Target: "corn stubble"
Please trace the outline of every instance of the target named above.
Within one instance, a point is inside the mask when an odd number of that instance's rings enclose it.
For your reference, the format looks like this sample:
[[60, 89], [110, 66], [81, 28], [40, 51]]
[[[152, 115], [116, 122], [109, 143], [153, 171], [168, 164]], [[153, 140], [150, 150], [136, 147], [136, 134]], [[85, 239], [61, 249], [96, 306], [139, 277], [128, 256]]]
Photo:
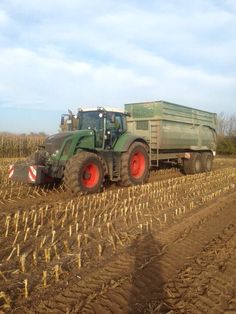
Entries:
[[[206, 204], [213, 199], [235, 188], [236, 180], [236, 168], [227, 168], [221, 170], [190, 176], [183, 176], [160, 181], [156, 181], [140, 186], [135, 186], [124, 189], [118, 189], [88, 196], [83, 196], [66, 201], [60, 198], [59, 194], [52, 202], [28, 205], [24, 208], [8, 214], [0, 212], [0, 254], [1, 258], [0, 265], [0, 278], [3, 283], [0, 287], [0, 296], [3, 300], [4, 307], [11, 306], [11, 300], [22, 296], [29, 300], [33, 292], [52, 288], [53, 285], [58, 285], [62, 281], [70, 279], [70, 271], [77, 272], [79, 277], [85, 268], [90, 269], [101, 263], [112, 254], [117, 254], [128, 246], [141, 234], [146, 234], [159, 230], [170, 222], [178, 219], [202, 205]], [[40, 196], [33, 194], [34, 188], [27, 194], [20, 194], [12, 192], [11, 198], [0, 195], [0, 201], [10, 204], [22, 197], [26, 199], [31, 195], [36, 197], [44, 196], [40, 189], [37, 190]], [[11, 188], [16, 187], [4, 181], [0, 173], [0, 188], [10, 193]], [[8, 284], [12, 287], [11, 294], [7, 296]], [[8, 165], [4, 159], [3, 168]], [[60, 193], [56, 191], [51, 192], [43, 191], [46, 193]], [[22, 192], [26, 188], [21, 186]]]

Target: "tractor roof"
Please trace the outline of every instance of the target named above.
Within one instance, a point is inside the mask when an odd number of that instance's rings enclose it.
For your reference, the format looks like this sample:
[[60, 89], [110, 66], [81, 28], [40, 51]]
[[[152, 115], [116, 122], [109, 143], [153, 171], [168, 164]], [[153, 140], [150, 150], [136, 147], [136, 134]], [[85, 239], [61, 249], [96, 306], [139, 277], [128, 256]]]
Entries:
[[77, 110], [80, 112], [80, 111], [84, 112], [97, 111], [115, 112], [124, 113], [124, 110], [116, 108], [112, 108], [106, 107], [107, 108], [102, 107], [98, 107], [96, 108], [81, 109]]

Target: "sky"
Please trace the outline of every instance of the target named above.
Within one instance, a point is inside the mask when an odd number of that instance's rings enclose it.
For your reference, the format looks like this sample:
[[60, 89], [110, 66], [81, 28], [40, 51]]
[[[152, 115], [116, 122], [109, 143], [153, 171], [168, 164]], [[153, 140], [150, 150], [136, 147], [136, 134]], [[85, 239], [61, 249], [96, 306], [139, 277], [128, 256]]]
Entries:
[[145, 1], [129, 0], [0, 0], [0, 131], [8, 131], [20, 133], [38, 132], [42, 131], [51, 134], [57, 132], [61, 114], [71, 109], [76, 113], [77, 108], [94, 108], [98, 106], [122, 108], [124, 103], [159, 100], [164, 100], [218, 113], [223, 111], [230, 114], [236, 112], [236, 0], [149, 0]]

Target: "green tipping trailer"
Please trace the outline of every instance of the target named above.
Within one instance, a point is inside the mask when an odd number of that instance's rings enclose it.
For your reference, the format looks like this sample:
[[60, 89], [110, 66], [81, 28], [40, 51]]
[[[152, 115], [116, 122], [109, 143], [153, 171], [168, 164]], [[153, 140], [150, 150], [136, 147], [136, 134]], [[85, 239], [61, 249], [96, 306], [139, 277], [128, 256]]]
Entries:
[[149, 145], [150, 161], [151, 165], [158, 166], [158, 161], [179, 158], [184, 158], [188, 159], [189, 154], [193, 152], [201, 154], [206, 153], [213, 155], [215, 155], [216, 147], [216, 131], [217, 115], [213, 113], [164, 101], [152, 101], [154, 102], [130, 103], [125, 105], [125, 110], [130, 113], [130, 117], [127, 119], [128, 129], [130, 132], [144, 138]]

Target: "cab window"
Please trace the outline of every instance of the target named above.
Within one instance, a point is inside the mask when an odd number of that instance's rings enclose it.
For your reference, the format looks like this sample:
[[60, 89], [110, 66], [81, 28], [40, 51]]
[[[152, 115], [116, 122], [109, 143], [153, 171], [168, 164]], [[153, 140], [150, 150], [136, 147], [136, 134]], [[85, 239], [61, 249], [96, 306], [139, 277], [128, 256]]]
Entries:
[[119, 113], [115, 113], [111, 112], [107, 114], [107, 129], [110, 130], [115, 130], [119, 132], [120, 133], [122, 133], [127, 130], [126, 129], [125, 120], [123, 115]]

